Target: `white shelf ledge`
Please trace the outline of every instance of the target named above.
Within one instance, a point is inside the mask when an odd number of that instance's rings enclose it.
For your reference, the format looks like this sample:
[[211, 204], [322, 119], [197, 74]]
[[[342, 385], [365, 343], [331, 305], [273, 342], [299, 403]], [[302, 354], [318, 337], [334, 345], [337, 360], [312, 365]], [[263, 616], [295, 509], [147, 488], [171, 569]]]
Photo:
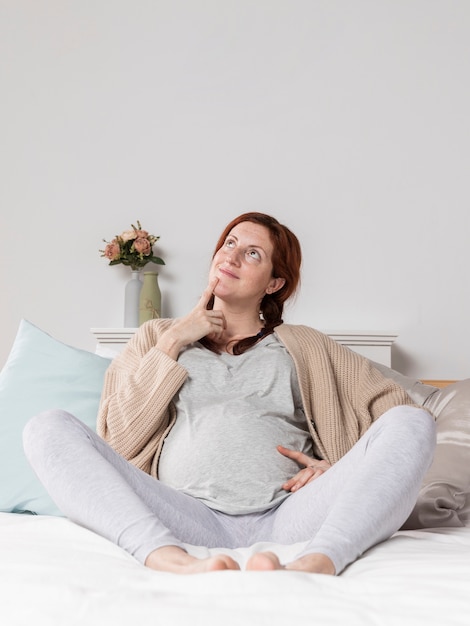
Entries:
[[99, 344], [112, 345], [116, 344], [122, 347], [128, 342], [138, 329], [136, 328], [91, 328], [91, 332], [95, 337]]

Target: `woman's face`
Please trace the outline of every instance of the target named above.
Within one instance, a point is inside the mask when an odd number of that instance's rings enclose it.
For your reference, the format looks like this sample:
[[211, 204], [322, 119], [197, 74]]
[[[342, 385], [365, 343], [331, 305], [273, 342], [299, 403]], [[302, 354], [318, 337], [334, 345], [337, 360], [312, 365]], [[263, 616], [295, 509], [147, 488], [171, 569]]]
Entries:
[[210, 279], [215, 277], [219, 279], [214, 291], [215, 296], [228, 302], [251, 304], [258, 306], [265, 294], [274, 292], [281, 288], [286, 281], [272, 276], [273, 269], [272, 262], [273, 245], [267, 228], [259, 224], [251, 222], [242, 222], [232, 229], [221, 248], [216, 253], [211, 264]]

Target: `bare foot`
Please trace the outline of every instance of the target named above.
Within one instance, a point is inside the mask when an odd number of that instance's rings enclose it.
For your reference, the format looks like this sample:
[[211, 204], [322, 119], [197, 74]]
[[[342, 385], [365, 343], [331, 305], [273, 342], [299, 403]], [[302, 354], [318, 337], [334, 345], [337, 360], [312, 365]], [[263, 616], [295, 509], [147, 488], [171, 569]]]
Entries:
[[176, 546], [166, 546], [152, 551], [145, 560], [145, 565], [150, 568], [155, 570], [183, 574], [191, 574], [227, 570], [240, 570], [238, 563], [228, 556], [222, 554], [204, 559], [199, 559], [190, 555], [184, 550]]
[[271, 552], [262, 552], [254, 555], [248, 560], [246, 569], [252, 571], [272, 571], [284, 569], [286, 570], [301, 571], [312, 573], [320, 573], [324, 574], [335, 575], [335, 568], [333, 563], [330, 558], [325, 555], [318, 553], [309, 554], [283, 566], [276, 555]]
[[251, 556], [247, 562], [246, 570], [251, 571], [273, 571], [277, 570], [284, 569], [280, 562], [278, 558], [274, 553], [270, 552], [261, 552]]
[[286, 564], [285, 569], [290, 570], [303, 571], [313, 573], [318, 573], [330, 575], [336, 575], [336, 570], [333, 561], [325, 555], [320, 553], [311, 553], [300, 558], [290, 563]]

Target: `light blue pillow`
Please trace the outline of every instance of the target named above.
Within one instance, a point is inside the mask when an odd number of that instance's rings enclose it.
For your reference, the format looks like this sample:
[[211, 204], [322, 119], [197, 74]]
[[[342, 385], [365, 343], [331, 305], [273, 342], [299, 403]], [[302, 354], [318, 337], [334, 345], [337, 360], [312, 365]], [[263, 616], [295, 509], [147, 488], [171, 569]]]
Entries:
[[26, 320], [22, 319], [10, 355], [0, 374], [0, 512], [27, 512], [50, 515], [62, 515], [37, 478], [24, 455], [22, 441], [22, 431], [27, 421], [36, 414], [44, 410], [58, 408], [68, 411], [92, 428], [96, 428], [96, 419], [105, 372], [110, 363], [109, 359], [61, 343]]

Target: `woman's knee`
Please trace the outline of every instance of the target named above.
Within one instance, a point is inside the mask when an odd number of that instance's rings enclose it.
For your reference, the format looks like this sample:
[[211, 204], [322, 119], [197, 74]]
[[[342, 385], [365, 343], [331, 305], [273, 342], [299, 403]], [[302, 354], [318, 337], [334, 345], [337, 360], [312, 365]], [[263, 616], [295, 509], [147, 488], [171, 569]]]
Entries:
[[402, 445], [408, 445], [419, 450], [423, 454], [433, 454], [436, 443], [436, 424], [432, 415], [426, 410], [419, 407], [405, 405], [392, 408], [383, 415], [383, 418], [388, 421], [391, 427], [395, 429], [402, 441]]
[[40, 413], [31, 418], [26, 424], [23, 430], [23, 445], [26, 456], [30, 459], [35, 455], [53, 446], [55, 442], [63, 436], [64, 431], [68, 430], [77, 421], [74, 416], [62, 410], [48, 410]]

